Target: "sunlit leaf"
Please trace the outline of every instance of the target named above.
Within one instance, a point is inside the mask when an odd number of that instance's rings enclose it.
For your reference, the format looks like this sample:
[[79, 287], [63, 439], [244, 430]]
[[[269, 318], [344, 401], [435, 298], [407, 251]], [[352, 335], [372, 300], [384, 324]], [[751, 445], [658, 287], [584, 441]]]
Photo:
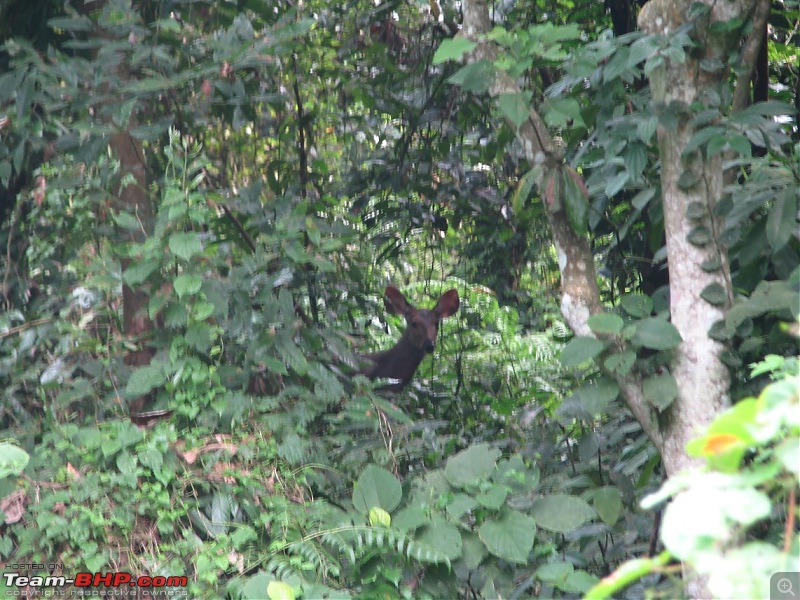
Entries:
[[451, 60], [460, 60], [465, 53], [470, 52], [476, 47], [475, 43], [463, 37], [448, 39], [443, 40], [434, 55], [433, 60], [433, 64], [439, 64]]

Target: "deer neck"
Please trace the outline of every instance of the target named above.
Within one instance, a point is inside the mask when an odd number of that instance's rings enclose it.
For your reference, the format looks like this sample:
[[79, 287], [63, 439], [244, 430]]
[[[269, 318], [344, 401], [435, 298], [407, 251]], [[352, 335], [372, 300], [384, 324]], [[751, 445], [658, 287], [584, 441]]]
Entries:
[[410, 341], [409, 336], [404, 334], [393, 347], [385, 351], [367, 354], [366, 358], [373, 364], [362, 372], [370, 379], [385, 378], [400, 380], [400, 384], [392, 384], [386, 388], [398, 390], [403, 388], [411, 379], [425, 355], [424, 351], [416, 346]]

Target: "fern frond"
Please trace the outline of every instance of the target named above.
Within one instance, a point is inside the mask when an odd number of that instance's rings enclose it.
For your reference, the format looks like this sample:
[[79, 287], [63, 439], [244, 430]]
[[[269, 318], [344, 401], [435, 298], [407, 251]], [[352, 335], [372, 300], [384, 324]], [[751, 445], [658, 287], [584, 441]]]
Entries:
[[353, 562], [368, 551], [395, 552], [400, 555], [424, 564], [445, 564], [451, 566], [449, 558], [437, 548], [414, 539], [404, 532], [397, 530], [380, 526], [354, 525], [341, 527], [334, 531], [327, 532], [322, 536], [327, 543], [332, 543], [339, 549], [340, 553], [346, 553]]

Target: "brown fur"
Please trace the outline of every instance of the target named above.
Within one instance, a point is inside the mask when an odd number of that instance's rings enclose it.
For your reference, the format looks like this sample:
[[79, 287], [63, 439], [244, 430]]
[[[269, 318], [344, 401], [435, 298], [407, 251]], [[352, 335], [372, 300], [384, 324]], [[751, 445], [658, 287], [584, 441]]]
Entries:
[[405, 316], [407, 326], [400, 340], [390, 349], [365, 355], [365, 361], [370, 364], [361, 369], [361, 373], [372, 380], [382, 377], [398, 381], [380, 388], [382, 390], [400, 391], [409, 383], [425, 355], [433, 352], [440, 321], [454, 314], [459, 306], [458, 290], [451, 289], [442, 294], [437, 303], [432, 309], [417, 309], [407, 301], [405, 297], [396, 287], [388, 285], [384, 294], [385, 307], [388, 312]]

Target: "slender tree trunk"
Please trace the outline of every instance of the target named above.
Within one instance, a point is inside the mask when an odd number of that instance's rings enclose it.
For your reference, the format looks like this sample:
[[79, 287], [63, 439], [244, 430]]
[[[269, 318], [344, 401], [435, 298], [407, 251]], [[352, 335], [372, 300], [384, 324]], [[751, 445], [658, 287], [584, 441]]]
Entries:
[[[141, 230], [131, 231], [118, 230], [118, 235], [134, 242], [143, 242], [150, 229], [153, 218], [152, 209], [147, 193], [147, 180], [142, 146], [140, 141], [130, 136], [126, 130], [115, 134], [110, 143], [113, 152], [120, 161], [122, 172], [131, 174], [135, 181], [121, 188], [118, 193], [119, 208], [137, 217], [142, 225]], [[123, 334], [137, 345], [136, 350], [129, 351], [124, 358], [124, 363], [132, 368], [149, 364], [153, 354], [153, 349], [145, 344], [155, 325], [148, 315], [149, 296], [143, 289], [134, 289], [123, 283], [122, 293], [123, 305]], [[140, 412], [147, 402], [145, 397], [129, 399], [129, 408], [132, 413]], [[130, 265], [131, 259], [121, 260], [122, 273]]]
[[[135, 242], [143, 242], [152, 229], [153, 219], [153, 212], [147, 193], [147, 175], [142, 142], [129, 134], [130, 130], [137, 125], [135, 113], [129, 117], [128, 123], [112, 137], [109, 144], [112, 152], [120, 162], [122, 176], [130, 174], [134, 181], [117, 190], [117, 208], [137, 217], [141, 225], [139, 230], [133, 231], [117, 228], [119, 238]], [[144, 289], [134, 289], [124, 283], [122, 289], [123, 319], [123, 335], [135, 345], [137, 349], [128, 351], [123, 361], [127, 366], [135, 367], [149, 364], [155, 351], [145, 344], [150, 333], [155, 329], [155, 325], [148, 315], [149, 294]], [[107, 0], [100, 0], [94, 3], [81, 4], [79, 8], [85, 15], [97, 10], [107, 10]], [[132, 78], [125, 56], [116, 69], [122, 83]], [[148, 398], [141, 397], [128, 400], [130, 413], [140, 412], [146, 404]], [[109, 97], [103, 110], [109, 109], [118, 98]], [[121, 269], [123, 273], [132, 261], [124, 258], [121, 262]], [[101, 31], [101, 35], [111, 40], [117, 40], [111, 34]], [[110, 96], [115, 92], [107, 89], [103, 92]], [[109, 110], [106, 117], [106, 121], [112, 121]]]

